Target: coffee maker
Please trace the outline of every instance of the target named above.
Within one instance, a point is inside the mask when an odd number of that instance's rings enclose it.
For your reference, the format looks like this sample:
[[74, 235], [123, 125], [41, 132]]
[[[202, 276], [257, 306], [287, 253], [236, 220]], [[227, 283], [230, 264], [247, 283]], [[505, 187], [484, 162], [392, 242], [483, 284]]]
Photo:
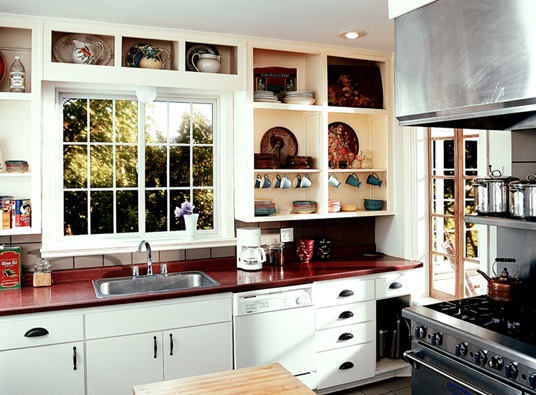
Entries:
[[261, 228], [256, 227], [237, 228], [237, 250], [236, 254], [237, 258], [237, 268], [240, 269], [249, 271], [262, 269], [262, 263], [266, 261], [266, 255], [264, 250], [261, 246]]

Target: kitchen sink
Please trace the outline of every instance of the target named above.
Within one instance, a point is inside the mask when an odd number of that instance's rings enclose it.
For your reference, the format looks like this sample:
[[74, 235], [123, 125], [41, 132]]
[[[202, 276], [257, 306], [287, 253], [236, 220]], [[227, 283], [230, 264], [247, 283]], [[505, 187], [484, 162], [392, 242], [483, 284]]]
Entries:
[[189, 271], [185, 272], [172, 273], [165, 275], [146, 275], [127, 277], [108, 278], [95, 280], [92, 280], [96, 295], [99, 298], [135, 295], [176, 291], [207, 287], [218, 286], [220, 284], [205, 273], [200, 271]]

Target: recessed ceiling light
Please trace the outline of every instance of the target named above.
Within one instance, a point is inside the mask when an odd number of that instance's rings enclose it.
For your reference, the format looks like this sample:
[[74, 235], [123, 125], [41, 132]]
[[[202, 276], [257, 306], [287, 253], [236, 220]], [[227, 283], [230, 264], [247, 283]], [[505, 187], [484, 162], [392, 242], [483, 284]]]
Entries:
[[349, 39], [356, 39], [364, 36], [368, 33], [367, 32], [362, 30], [355, 29], [353, 30], [349, 30], [339, 33], [341, 37]]

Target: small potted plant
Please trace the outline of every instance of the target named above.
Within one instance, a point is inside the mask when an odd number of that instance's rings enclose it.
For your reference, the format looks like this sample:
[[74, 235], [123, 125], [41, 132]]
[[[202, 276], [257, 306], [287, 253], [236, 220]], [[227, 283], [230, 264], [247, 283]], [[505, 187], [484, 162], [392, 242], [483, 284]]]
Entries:
[[174, 213], [177, 219], [183, 217], [184, 219], [186, 234], [188, 239], [194, 239], [197, 228], [197, 222], [200, 215], [192, 212], [195, 206], [191, 204], [187, 199], [184, 203], [182, 203], [180, 208], [176, 206]]

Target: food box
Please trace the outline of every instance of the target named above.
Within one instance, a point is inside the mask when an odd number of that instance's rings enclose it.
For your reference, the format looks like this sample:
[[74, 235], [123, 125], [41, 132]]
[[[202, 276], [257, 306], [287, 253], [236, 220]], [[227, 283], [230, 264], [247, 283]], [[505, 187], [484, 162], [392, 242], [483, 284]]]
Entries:
[[0, 245], [0, 290], [15, 289], [19, 289], [21, 286], [21, 270], [22, 266], [21, 257], [21, 247], [8, 247]]
[[31, 203], [30, 199], [23, 199], [15, 198], [13, 200], [12, 207], [13, 227], [31, 227]]

